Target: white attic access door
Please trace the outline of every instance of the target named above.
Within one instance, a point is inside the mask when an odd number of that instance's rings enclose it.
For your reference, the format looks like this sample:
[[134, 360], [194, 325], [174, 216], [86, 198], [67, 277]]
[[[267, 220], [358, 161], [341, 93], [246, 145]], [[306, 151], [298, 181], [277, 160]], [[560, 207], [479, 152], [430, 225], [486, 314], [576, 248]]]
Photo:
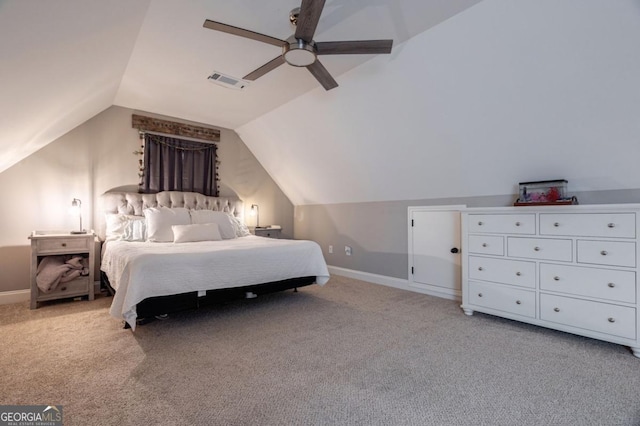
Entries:
[[409, 259], [408, 266], [409, 288], [415, 291], [449, 299], [459, 300], [461, 296], [461, 263], [460, 210], [466, 207], [462, 205], [455, 206], [413, 207], [408, 207], [408, 249]]

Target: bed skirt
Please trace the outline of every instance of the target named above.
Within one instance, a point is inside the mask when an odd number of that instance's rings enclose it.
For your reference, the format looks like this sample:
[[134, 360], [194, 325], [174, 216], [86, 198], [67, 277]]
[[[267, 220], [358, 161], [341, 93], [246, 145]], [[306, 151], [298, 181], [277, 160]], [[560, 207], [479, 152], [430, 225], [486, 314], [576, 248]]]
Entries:
[[[197, 291], [165, 296], [160, 296], [144, 299], [136, 305], [137, 317], [136, 322], [138, 326], [153, 320], [158, 316], [214, 305], [222, 302], [240, 299], [307, 286], [316, 283], [316, 276], [308, 276], [261, 284], [239, 287], [207, 290], [205, 295], [199, 296]], [[105, 273], [101, 270], [101, 281], [111, 294], [115, 293], [109, 282]], [[129, 324], [125, 323], [124, 329], [130, 328]]]

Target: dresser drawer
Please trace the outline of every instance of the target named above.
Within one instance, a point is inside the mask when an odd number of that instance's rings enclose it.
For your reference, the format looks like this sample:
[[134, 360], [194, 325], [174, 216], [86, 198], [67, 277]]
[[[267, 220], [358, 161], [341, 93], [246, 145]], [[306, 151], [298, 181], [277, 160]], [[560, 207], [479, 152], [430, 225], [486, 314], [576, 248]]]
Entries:
[[468, 230], [472, 233], [499, 233], [522, 234], [535, 234], [535, 214], [470, 214], [468, 217]]
[[546, 294], [542, 293], [540, 297], [540, 316], [541, 320], [552, 322], [630, 339], [636, 339], [636, 310], [633, 308], [609, 304]]
[[549, 235], [582, 236], [613, 238], [635, 238], [636, 234], [636, 217], [635, 213], [613, 213], [609, 214], [601, 213], [579, 214], [548, 214], [540, 213], [540, 235]]
[[572, 240], [566, 239], [553, 239], [529, 238], [507, 237], [507, 252], [508, 256], [537, 259], [564, 261], [572, 261]]
[[39, 254], [44, 254], [50, 252], [58, 253], [71, 252], [88, 252], [89, 250], [90, 239], [85, 237], [77, 238], [69, 237], [71, 238], [62, 238], [40, 239], [36, 240], [36, 249]]
[[625, 271], [582, 267], [541, 263], [540, 268], [540, 289], [590, 297], [630, 303], [636, 303], [636, 273], [632, 271]]
[[504, 238], [501, 236], [479, 235], [470, 235], [468, 238], [468, 252], [473, 253], [496, 255], [504, 255]]
[[73, 297], [81, 295], [87, 295], [89, 292], [89, 276], [84, 276], [68, 282], [59, 284], [55, 290], [49, 293], [44, 293], [39, 290], [38, 301], [43, 301], [63, 298], [68, 297]]
[[496, 284], [473, 282], [475, 281], [469, 281], [469, 300], [471, 304], [496, 310], [533, 318], [535, 318], [535, 292], [525, 290]]
[[535, 271], [536, 267], [534, 262], [519, 261], [515, 260], [490, 258], [474, 256], [469, 256], [468, 261], [468, 270], [469, 278], [486, 281], [490, 281], [524, 287], [535, 288]]
[[636, 267], [636, 246], [635, 242], [591, 241], [593, 240], [577, 240], [577, 263], [609, 265], [615, 266]]

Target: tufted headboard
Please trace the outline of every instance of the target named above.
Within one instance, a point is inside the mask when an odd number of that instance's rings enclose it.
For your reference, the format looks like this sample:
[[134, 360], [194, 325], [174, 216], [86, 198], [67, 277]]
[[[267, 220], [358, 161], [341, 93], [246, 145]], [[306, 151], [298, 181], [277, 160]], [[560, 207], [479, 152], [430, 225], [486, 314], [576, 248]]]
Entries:
[[170, 191], [165, 191], [154, 194], [143, 194], [135, 192], [107, 192], [100, 196], [100, 208], [97, 232], [100, 240], [104, 241], [105, 235], [105, 213], [116, 213], [143, 216], [143, 209], [151, 207], [183, 207], [195, 210], [210, 210], [227, 212], [243, 220], [244, 211], [242, 199], [227, 197], [214, 197], [192, 192]]

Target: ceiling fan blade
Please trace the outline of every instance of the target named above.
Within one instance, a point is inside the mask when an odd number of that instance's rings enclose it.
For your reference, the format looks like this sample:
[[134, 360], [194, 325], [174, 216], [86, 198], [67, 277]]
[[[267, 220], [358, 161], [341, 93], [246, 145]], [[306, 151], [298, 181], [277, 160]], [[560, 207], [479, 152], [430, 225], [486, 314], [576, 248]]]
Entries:
[[317, 55], [354, 54], [387, 54], [391, 52], [393, 40], [368, 40], [364, 41], [345, 41], [323, 42], [316, 42]]
[[269, 36], [244, 29], [221, 23], [213, 21], [207, 19], [204, 23], [203, 27], [210, 29], [219, 31], [255, 40], [281, 47], [285, 44], [285, 41]]
[[251, 81], [255, 80], [260, 77], [271, 71], [284, 63], [285, 61], [283, 56], [278, 56], [272, 60], [250, 73], [246, 75], [243, 79]]
[[322, 64], [317, 60], [310, 65], [306, 67], [327, 91], [332, 89], [338, 86], [338, 84], [333, 78]]
[[302, 0], [296, 26], [295, 38], [304, 40], [308, 43], [312, 41], [318, 23], [326, 0]]

